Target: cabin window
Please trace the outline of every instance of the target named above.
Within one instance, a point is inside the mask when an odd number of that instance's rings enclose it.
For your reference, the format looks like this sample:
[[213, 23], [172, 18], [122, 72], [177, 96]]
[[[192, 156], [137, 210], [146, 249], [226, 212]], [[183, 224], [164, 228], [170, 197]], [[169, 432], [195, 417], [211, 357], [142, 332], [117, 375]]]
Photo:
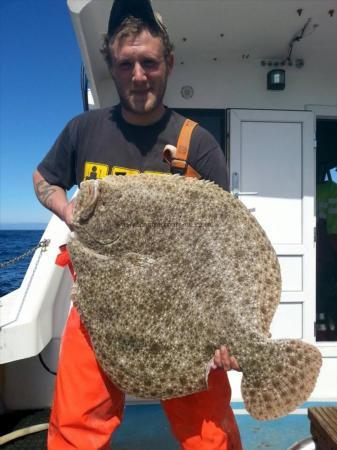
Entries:
[[317, 123], [316, 190], [317, 239], [316, 257], [316, 341], [337, 341], [337, 120], [318, 120]]

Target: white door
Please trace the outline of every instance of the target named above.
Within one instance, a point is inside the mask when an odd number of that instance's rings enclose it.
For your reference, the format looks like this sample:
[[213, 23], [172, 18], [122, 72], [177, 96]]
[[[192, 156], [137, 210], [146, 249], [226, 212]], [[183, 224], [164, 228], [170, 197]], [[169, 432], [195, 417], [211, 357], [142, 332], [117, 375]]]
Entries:
[[228, 109], [229, 153], [229, 162], [232, 191], [238, 194], [242, 202], [250, 209], [266, 232], [278, 255], [282, 277], [282, 292], [281, 301], [273, 321], [271, 331], [274, 338], [283, 337], [301, 338], [314, 343], [315, 301], [315, 242], [314, 237], [315, 219], [314, 204], [315, 182], [314, 117], [312, 112], [304, 111], [255, 110]]

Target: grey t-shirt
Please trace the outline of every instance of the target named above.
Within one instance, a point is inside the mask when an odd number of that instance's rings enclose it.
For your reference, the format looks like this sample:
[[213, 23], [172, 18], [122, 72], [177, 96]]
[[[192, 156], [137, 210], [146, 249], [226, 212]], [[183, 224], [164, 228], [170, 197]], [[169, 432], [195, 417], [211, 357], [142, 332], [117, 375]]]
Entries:
[[[165, 173], [170, 172], [169, 166], [163, 159], [163, 150], [166, 144], [176, 145], [180, 131], [185, 120], [183, 116], [167, 108], [163, 117], [157, 123], [147, 126], [138, 126], [127, 123], [122, 117], [120, 105], [110, 108], [90, 111], [77, 116], [68, 123], [48, 153], [38, 166], [38, 170], [48, 183], [59, 186], [67, 190], [76, 184], [79, 185], [84, 179], [101, 178], [109, 174], [122, 175], [143, 172], [154, 172]], [[215, 182], [224, 188], [228, 190], [228, 174], [224, 154], [213, 136], [201, 127], [197, 125], [192, 134], [188, 159], [188, 163], [204, 178]]]

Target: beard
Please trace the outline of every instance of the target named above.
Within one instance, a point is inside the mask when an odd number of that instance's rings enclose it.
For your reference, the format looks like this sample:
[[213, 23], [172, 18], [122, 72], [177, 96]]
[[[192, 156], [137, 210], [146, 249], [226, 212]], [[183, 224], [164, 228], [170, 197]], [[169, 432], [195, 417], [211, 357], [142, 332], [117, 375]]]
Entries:
[[127, 97], [123, 96], [119, 93], [120, 102], [123, 108], [128, 111], [137, 114], [144, 114], [149, 113], [157, 109], [162, 103], [165, 91], [163, 91], [160, 96], [156, 95], [152, 95], [150, 91], [147, 95], [147, 98], [143, 100], [142, 99], [138, 100], [133, 98], [133, 96]]
[[168, 74], [165, 74], [165, 77], [161, 80], [153, 87], [149, 89], [144, 97], [133, 94], [133, 88], [124, 89], [115, 79], [115, 84], [122, 108], [131, 113], [140, 115], [150, 113], [154, 111], [158, 108], [163, 104], [163, 98], [165, 94], [167, 84]]

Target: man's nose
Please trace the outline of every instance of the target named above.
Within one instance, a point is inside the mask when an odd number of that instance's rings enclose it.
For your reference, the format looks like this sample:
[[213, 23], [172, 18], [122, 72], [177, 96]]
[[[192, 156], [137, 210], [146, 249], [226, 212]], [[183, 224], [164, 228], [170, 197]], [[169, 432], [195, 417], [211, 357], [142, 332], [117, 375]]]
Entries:
[[146, 72], [142, 66], [139, 62], [134, 63], [133, 74], [132, 80], [135, 82], [141, 82], [146, 81], [147, 77], [146, 76]]

